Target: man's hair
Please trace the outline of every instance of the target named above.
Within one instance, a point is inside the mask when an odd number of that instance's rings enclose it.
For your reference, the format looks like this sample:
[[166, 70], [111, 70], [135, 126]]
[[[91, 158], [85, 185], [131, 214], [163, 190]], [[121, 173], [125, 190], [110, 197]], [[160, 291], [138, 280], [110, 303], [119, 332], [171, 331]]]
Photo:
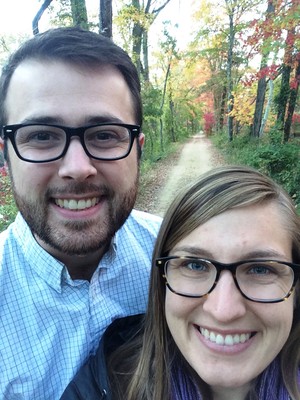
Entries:
[[14, 72], [19, 65], [26, 60], [59, 61], [85, 68], [91, 68], [103, 65], [111, 65], [118, 69], [123, 76], [131, 92], [134, 109], [134, 116], [138, 125], [142, 125], [142, 106], [140, 90], [140, 82], [137, 70], [128, 54], [111, 40], [103, 35], [76, 27], [66, 27], [62, 28], [51, 29], [43, 33], [37, 35], [25, 42], [10, 57], [6, 65], [3, 69], [0, 79], [0, 126], [7, 124], [7, 116], [5, 108], [5, 102], [10, 81]]

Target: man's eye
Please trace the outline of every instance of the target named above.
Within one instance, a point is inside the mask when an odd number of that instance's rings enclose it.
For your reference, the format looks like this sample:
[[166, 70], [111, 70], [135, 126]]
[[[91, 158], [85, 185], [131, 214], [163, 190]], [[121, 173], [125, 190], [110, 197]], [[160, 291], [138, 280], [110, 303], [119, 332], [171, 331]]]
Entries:
[[94, 134], [95, 139], [100, 140], [104, 140], [102, 141], [109, 140], [118, 140], [120, 139], [118, 134], [114, 132], [110, 131], [104, 131], [102, 132], [98, 132]]
[[20, 144], [30, 143], [55, 142], [60, 141], [64, 139], [62, 135], [55, 132], [47, 131], [35, 131], [31, 132], [21, 133], [17, 136], [17, 142]]
[[51, 133], [45, 132], [36, 132], [38, 133], [33, 133], [29, 136], [29, 140], [44, 141], [53, 139], [53, 135]]

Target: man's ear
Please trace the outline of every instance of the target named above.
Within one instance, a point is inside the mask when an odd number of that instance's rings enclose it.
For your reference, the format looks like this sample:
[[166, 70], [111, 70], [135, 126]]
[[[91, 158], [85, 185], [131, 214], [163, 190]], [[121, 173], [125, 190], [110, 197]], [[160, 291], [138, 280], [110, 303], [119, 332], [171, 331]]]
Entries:
[[141, 147], [142, 150], [145, 142], [145, 135], [141, 132], [138, 138], [140, 147]]

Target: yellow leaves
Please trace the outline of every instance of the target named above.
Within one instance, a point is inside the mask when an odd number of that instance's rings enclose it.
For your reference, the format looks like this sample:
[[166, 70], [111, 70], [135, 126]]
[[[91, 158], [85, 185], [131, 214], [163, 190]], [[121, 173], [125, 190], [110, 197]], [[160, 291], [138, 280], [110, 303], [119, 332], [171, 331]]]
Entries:
[[253, 121], [253, 117], [255, 108], [255, 99], [256, 85], [249, 88], [241, 87], [232, 92], [234, 99], [233, 110], [228, 114], [233, 117], [242, 125], [251, 125]]
[[139, 9], [136, 7], [132, 5], [128, 5], [123, 7], [115, 18], [114, 20], [117, 24], [121, 26], [123, 24], [131, 24], [133, 23], [138, 24], [146, 30], [148, 30], [151, 25], [153, 22], [155, 17], [154, 15], [150, 13], [145, 13], [144, 9]]

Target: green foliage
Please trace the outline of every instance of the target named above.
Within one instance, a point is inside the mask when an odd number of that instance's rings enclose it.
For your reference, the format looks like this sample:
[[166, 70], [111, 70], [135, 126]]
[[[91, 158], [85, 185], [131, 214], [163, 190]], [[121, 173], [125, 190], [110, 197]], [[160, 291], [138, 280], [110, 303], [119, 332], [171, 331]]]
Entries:
[[217, 147], [221, 149], [228, 163], [242, 164], [251, 166], [266, 174], [283, 186], [292, 197], [299, 208], [300, 206], [300, 150], [299, 141], [295, 140], [287, 143], [283, 143], [282, 138], [282, 132], [274, 129], [262, 139], [252, 138], [247, 135], [242, 135], [235, 137], [233, 141], [229, 143], [225, 134], [215, 136], [213, 140]]
[[4, 168], [0, 168], [0, 232], [7, 228], [10, 223], [14, 220], [17, 213], [17, 208], [15, 204], [11, 190], [10, 180], [9, 179]]

